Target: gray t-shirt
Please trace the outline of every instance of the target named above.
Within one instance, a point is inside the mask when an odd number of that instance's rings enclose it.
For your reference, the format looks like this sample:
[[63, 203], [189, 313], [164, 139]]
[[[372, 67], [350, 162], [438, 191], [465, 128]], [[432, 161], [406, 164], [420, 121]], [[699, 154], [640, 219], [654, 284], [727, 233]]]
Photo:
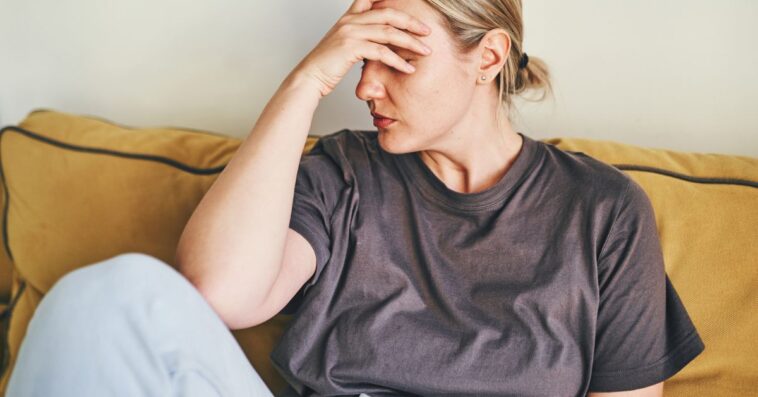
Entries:
[[416, 152], [401, 154], [386, 153], [378, 144], [376, 131], [343, 130], [321, 137], [299, 165], [290, 226], [311, 242], [317, 257], [317, 271], [281, 312], [295, 315], [270, 357], [290, 387], [284, 395], [321, 396], [347, 395], [396, 396], [583, 396], [589, 391], [617, 391], [641, 388], [671, 377], [704, 350], [704, 345], [666, 273], [653, 208], [644, 190], [624, 172], [580, 152], [568, 152], [520, 133], [525, 142], [513, 165], [495, 185], [476, 193], [453, 192], [427, 168]]

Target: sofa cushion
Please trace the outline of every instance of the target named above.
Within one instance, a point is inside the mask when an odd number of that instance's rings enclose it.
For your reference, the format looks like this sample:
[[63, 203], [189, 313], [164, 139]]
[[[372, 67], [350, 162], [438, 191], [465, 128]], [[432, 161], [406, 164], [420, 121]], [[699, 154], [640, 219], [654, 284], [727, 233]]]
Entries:
[[[4, 315], [0, 319], [0, 369], [5, 367], [9, 358], [7, 355], [7, 322]], [[0, 303], [0, 313], [5, 313], [8, 308], [8, 303]], [[10, 281], [10, 274], [9, 277], [7, 281]]]
[[[3, 247], [0, 247], [0, 373], [5, 366], [8, 359], [7, 339], [6, 338], [9, 314], [8, 310], [11, 294], [12, 272], [12, 265], [6, 251], [4, 242], [0, 238], [0, 243]], [[2, 219], [5, 208], [5, 198], [6, 192], [0, 176], [0, 220]], [[2, 164], [2, 159], [0, 155], [0, 164]]]
[[758, 261], [758, 158], [710, 153], [686, 153], [669, 150], [639, 147], [617, 142], [576, 138], [552, 138], [544, 141], [565, 150], [581, 152], [621, 169], [644, 188], [654, 207], [667, 273], [685, 305], [705, 344], [705, 351], [665, 383], [666, 396], [717, 396], [750, 395], [758, 388], [758, 367], [754, 363], [758, 353], [758, 344], [754, 343], [758, 330]]
[[[203, 131], [174, 128], [129, 128], [98, 118], [42, 109], [31, 112], [19, 125], [4, 128], [0, 137], [0, 153], [5, 180], [9, 193], [9, 209], [5, 220], [9, 250], [18, 279], [26, 287], [11, 315], [9, 333], [10, 367], [0, 383], [0, 391], [4, 390], [28, 322], [40, 299], [60, 277], [72, 270], [113, 256], [118, 253], [135, 251], [150, 254], [173, 266], [175, 248], [184, 226], [194, 209], [241, 143], [239, 139]], [[267, 357], [274, 345], [251, 340], [269, 341], [281, 332], [287, 321], [288, 316], [280, 316], [254, 329], [233, 331], [251, 361], [273, 391], [285, 386]], [[316, 138], [310, 137], [305, 147], [309, 150]]]
[[[0, 305], [6, 305], [9, 303], [11, 292], [10, 293], [11, 285], [11, 277], [12, 265], [5, 249], [0, 247]], [[1, 212], [4, 207], [4, 195], [2, 189], [0, 189], [0, 218], [2, 218]], [[1, 182], [0, 186], [2, 186]]]

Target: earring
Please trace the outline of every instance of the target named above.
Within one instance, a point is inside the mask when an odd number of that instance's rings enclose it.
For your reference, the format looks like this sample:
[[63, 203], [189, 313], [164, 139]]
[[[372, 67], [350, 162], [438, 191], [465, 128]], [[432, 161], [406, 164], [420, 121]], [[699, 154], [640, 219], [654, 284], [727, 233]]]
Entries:
[[483, 75], [479, 78], [483, 81], [486, 80], [486, 76], [484, 75]]

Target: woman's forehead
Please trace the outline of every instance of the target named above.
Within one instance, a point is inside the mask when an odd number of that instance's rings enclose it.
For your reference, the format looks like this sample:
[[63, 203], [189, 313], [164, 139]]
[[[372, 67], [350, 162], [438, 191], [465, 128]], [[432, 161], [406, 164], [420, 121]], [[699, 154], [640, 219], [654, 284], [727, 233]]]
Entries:
[[434, 24], [436, 21], [434, 10], [422, 0], [380, 0], [372, 4], [372, 9], [376, 9], [393, 8], [401, 11], [421, 21], [426, 24]]
[[419, 20], [432, 28], [432, 33], [428, 35], [420, 35], [410, 31], [406, 31], [423, 43], [433, 48], [437, 47], [435, 38], [438, 34], [437, 30], [441, 29], [440, 20], [436, 14], [435, 10], [429, 6], [422, 0], [381, 0], [372, 4], [372, 9], [394, 8], [404, 12], [409, 15]]

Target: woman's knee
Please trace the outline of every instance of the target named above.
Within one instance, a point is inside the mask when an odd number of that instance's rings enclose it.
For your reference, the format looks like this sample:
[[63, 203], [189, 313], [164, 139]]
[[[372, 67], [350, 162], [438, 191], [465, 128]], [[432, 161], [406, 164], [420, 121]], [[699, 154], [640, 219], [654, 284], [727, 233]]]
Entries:
[[117, 297], [124, 294], [131, 294], [151, 288], [167, 289], [177, 285], [177, 281], [182, 282], [182, 275], [169, 265], [161, 260], [150, 255], [138, 252], [130, 252], [117, 255], [99, 262], [83, 266], [64, 275], [56, 282], [47, 294], [56, 296], [56, 299], [65, 299], [72, 296], [81, 298], [85, 296], [89, 299], [106, 299], [110, 297]]

